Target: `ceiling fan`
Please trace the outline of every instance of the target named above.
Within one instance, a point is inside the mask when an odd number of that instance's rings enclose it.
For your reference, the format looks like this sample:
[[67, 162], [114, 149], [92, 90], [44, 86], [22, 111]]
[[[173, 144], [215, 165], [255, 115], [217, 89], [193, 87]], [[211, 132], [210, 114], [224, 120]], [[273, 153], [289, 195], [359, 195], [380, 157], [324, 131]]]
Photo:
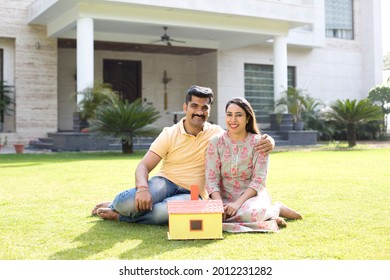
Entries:
[[163, 27], [164, 31], [164, 33], [161, 37], [161, 39], [154, 41], [151, 42], [151, 44], [155, 43], [160, 42], [166, 43], [167, 46], [172, 46], [172, 44], [171, 42], [183, 43], [187, 43], [184, 41], [176, 40], [171, 38], [171, 37], [167, 35], [167, 31], [168, 27]]

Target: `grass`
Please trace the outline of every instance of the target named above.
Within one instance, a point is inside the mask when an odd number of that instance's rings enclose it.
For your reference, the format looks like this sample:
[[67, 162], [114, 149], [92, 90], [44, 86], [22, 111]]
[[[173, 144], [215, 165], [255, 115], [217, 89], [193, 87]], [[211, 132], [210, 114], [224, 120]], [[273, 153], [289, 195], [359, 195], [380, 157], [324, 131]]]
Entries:
[[325, 149], [285, 151], [276, 151], [272, 154], [268, 180], [268, 188], [274, 201], [280, 201], [300, 211], [306, 219], [300, 221], [290, 221], [287, 227], [278, 233], [264, 234], [254, 233], [234, 234], [224, 233], [224, 240], [167, 241], [167, 226], [155, 226], [121, 223], [103, 220], [90, 216], [90, 211], [97, 202], [111, 200], [118, 192], [133, 186], [135, 168], [143, 153], [127, 156], [113, 152], [29, 154], [0, 154], [0, 226], [1, 260], [115, 260], [123, 259], [152, 260], [254, 260], [262, 259], [275, 260], [388, 260], [390, 256], [389, 226], [390, 222], [390, 149], [337, 149], [329, 147]]

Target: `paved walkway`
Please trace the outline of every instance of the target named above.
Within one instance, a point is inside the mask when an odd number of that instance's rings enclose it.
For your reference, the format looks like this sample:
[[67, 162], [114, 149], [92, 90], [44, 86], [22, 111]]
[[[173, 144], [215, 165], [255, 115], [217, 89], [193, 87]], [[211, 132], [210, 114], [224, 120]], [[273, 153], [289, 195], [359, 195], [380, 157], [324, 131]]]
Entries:
[[[314, 146], [280, 146], [275, 148], [276, 151], [301, 150], [308, 150], [329, 149], [335, 149], [336, 144], [331, 145], [327, 142], [322, 142]], [[386, 148], [390, 148], [390, 140], [386, 141], [357, 141], [357, 146], [355, 147], [359, 149], [363, 148], [372, 149]], [[339, 148], [347, 148], [347, 141], [339, 141], [342, 143]]]
[[[0, 155], [3, 154], [14, 154], [16, 153], [14, 147], [10, 145], [8, 145], [8, 146], [4, 148], [4, 146], [0, 151]], [[25, 153], [50, 153], [53, 151], [49, 150], [36, 150], [30, 149], [27, 147], [25, 147], [24, 152]]]

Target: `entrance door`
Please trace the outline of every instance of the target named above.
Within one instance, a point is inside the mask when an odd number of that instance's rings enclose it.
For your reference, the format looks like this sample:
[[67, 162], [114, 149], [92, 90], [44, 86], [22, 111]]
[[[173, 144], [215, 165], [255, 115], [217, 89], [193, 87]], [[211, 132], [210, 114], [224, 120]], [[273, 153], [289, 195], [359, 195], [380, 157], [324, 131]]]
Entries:
[[111, 84], [114, 90], [118, 92], [123, 100], [127, 100], [131, 103], [136, 99], [142, 97], [141, 88], [142, 88], [141, 81], [141, 61], [112, 60], [103, 60], [103, 82]]

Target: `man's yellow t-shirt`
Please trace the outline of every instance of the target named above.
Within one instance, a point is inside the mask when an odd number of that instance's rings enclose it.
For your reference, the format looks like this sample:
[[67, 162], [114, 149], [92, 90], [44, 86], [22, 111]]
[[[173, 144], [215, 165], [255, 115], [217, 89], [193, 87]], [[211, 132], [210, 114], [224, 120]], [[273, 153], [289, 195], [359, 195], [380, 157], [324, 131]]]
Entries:
[[165, 128], [151, 145], [150, 150], [162, 158], [162, 162], [161, 167], [156, 176], [162, 176], [183, 188], [190, 190], [191, 185], [199, 185], [199, 194], [203, 199], [207, 199], [208, 195], [204, 187], [205, 183], [205, 158], [206, 150], [211, 139], [224, 131], [220, 126], [206, 122], [201, 132], [197, 136], [187, 134], [184, 128], [184, 117], [176, 124], [170, 127]]

